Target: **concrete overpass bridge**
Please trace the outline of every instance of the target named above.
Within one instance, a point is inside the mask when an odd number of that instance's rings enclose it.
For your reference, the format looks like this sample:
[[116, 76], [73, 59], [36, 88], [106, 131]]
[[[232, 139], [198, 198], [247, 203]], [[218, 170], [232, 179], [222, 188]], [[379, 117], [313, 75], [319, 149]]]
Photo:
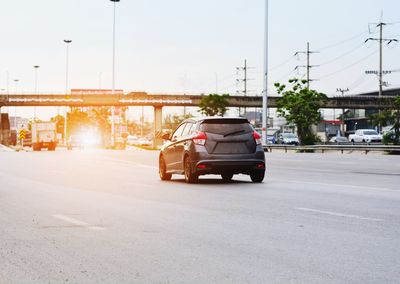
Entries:
[[[71, 95], [53, 94], [24, 94], [0, 95], [0, 109], [7, 106], [18, 107], [55, 107], [59, 106], [80, 107], [89, 107], [112, 106], [118, 107], [135, 106], [154, 106], [154, 119], [155, 123], [154, 128], [155, 133], [162, 130], [162, 107], [169, 107], [183, 106], [194, 107], [198, 107], [203, 96], [199, 95], [178, 95], [156, 94], [143, 93], [130, 93], [125, 95], [119, 94], [112, 95], [108, 94], [75, 94]], [[380, 97], [369, 94], [368, 95], [331, 97], [323, 108], [334, 109], [387, 109], [393, 106], [394, 95]], [[262, 108], [262, 96], [229, 96], [228, 101], [230, 107], [255, 107]], [[268, 105], [271, 109], [277, 107], [278, 96], [269, 96]]]
[[[158, 94], [136, 93], [130, 93], [125, 95], [95, 94], [64, 95], [60, 94], [26, 94], [0, 95], [0, 107], [11, 106], [15, 106], [19, 107], [28, 106], [46, 107], [57, 106], [84, 107], [109, 106], [152, 106], [156, 108], [171, 106], [186, 106], [197, 107], [201, 101], [202, 95], [176, 95]], [[329, 98], [324, 108], [335, 109], [386, 109], [392, 107], [394, 98], [393, 96], [384, 96], [380, 97], [368, 95], [348, 96], [333, 97]], [[262, 107], [262, 96], [229, 96], [228, 101], [230, 107]], [[278, 96], [269, 96], [268, 103], [269, 107], [275, 108], [277, 105]]]

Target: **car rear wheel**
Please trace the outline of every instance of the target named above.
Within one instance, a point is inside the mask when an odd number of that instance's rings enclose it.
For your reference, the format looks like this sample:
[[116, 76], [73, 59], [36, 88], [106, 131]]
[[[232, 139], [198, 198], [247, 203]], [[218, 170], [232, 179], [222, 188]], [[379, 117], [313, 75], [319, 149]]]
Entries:
[[198, 175], [194, 173], [193, 174], [191, 163], [190, 157], [188, 155], [184, 160], [184, 174], [186, 183], [197, 183], [198, 181]]
[[167, 173], [166, 170], [166, 166], [165, 161], [162, 155], [159, 160], [159, 171], [160, 179], [164, 181], [166, 181], [171, 180], [172, 176], [172, 174]]
[[255, 183], [261, 183], [264, 179], [265, 175], [265, 171], [262, 171], [256, 170], [252, 172], [251, 172], [250, 176], [252, 181]]
[[221, 176], [224, 182], [228, 182], [232, 181], [233, 175], [232, 173], [225, 173], [221, 174]]

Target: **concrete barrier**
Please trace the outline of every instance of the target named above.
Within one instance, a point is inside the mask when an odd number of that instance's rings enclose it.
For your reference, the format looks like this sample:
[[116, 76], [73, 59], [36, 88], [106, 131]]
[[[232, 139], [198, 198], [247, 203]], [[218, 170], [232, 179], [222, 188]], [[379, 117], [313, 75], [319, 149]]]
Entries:
[[373, 151], [380, 152], [393, 152], [400, 153], [400, 146], [375, 144], [375, 145], [346, 144], [344, 145], [314, 145], [304, 146], [282, 145], [271, 144], [267, 145], [264, 145], [264, 150], [268, 152], [273, 152], [274, 148], [276, 151], [277, 149], [284, 150], [286, 154], [288, 151], [307, 152], [320, 152], [324, 153], [326, 151], [339, 151], [344, 155], [344, 151], [348, 151], [355, 152], [355, 151], [368, 153]]

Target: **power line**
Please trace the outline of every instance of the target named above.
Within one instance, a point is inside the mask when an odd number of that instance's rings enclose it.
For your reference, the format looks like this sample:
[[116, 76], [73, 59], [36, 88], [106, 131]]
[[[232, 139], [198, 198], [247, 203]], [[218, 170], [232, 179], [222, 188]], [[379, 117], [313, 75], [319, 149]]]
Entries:
[[363, 46], [364, 46], [364, 43], [362, 43], [358, 45], [354, 48], [349, 51], [346, 52], [330, 60], [324, 62], [320, 64], [320, 66], [327, 65], [336, 61], [354, 52], [359, 49]]
[[288, 73], [282, 76], [278, 79], [275, 81], [279, 81], [278, 82], [286, 78], [295, 72], [295, 69], [292, 70]]
[[331, 73], [325, 75], [321, 77], [321, 79], [329, 77], [341, 72], [342, 72], [350, 68], [367, 59], [378, 52], [378, 50], [375, 50], [375, 51], [371, 53], [357, 61], [342, 68]]
[[276, 65], [268, 69], [270, 70], [267, 71], [271, 72], [270, 71], [278, 69], [284, 66], [295, 58], [294, 57], [293, 55], [291, 56], [279, 64]]
[[318, 49], [321, 51], [323, 51], [340, 45], [355, 39], [364, 35], [368, 33], [368, 31], [364, 31], [364, 32], [356, 34], [356, 35], [351, 36], [351, 37], [346, 39], [333, 44], [326, 46]]
[[367, 79], [367, 76], [364, 74], [352, 83], [349, 85], [349, 89], [351, 89], [351, 90], [358, 87], [361, 83]]

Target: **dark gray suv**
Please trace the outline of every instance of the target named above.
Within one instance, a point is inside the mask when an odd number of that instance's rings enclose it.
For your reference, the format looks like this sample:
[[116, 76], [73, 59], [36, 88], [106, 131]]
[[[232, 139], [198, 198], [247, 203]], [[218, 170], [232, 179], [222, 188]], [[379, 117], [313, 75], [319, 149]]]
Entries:
[[230, 181], [234, 174], [248, 174], [253, 182], [259, 183], [263, 181], [265, 174], [265, 157], [260, 135], [255, 131], [247, 119], [239, 118], [199, 118], [197, 119], [188, 119], [181, 123], [172, 135], [164, 135], [163, 139], [168, 141], [161, 149], [159, 157], [159, 172], [161, 180], [170, 180], [173, 174], [184, 174], [186, 182], [191, 183], [197, 183], [199, 175], [216, 174], [220, 174], [224, 181]]

